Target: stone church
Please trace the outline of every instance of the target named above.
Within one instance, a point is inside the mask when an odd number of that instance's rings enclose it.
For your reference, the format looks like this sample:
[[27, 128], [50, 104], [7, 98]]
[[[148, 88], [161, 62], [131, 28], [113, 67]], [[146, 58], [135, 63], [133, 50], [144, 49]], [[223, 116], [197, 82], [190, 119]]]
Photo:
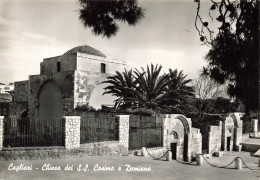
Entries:
[[73, 110], [78, 106], [83, 105], [88, 103], [93, 90], [99, 84], [109, 76], [115, 73], [115, 71], [123, 71], [126, 67], [126, 63], [112, 58], [109, 58], [104, 54], [98, 50], [86, 45], [75, 47], [66, 52], [62, 55], [43, 59], [40, 65], [40, 75], [30, 75], [29, 80], [16, 82], [14, 86], [14, 99], [12, 103], [10, 103], [10, 112], [9, 117], [14, 118], [26, 117], [33, 118], [59, 118], [65, 115], [72, 115]]

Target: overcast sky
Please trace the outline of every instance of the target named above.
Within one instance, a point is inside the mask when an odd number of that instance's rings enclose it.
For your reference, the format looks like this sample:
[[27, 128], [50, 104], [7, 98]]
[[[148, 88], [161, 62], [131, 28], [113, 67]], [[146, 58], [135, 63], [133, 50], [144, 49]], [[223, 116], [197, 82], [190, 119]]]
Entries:
[[59, 55], [76, 46], [86, 44], [99, 50], [108, 56], [116, 57], [117, 59], [126, 61], [127, 65], [138, 68], [147, 64], [154, 63], [160, 63], [166, 72], [169, 68], [177, 68], [187, 74], [189, 78], [196, 78], [202, 67], [206, 65], [204, 58], [209, 48], [202, 46], [194, 26], [194, 22], [196, 11], [196, 5], [193, 0], [147, 0], [139, 1], [140, 5], [145, 9], [145, 17], [140, 23], [133, 27], [126, 24], [121, 24], [118, 34], [110, 39], [94, 36], [89, 29], [85, 29], [78, 18], [79, 5], [77, 0], [0, 0], [0, 82], [7, 83], [28, 79], [28, 75], [39, 74], [40, 70], [40, 62], [45, 58]]

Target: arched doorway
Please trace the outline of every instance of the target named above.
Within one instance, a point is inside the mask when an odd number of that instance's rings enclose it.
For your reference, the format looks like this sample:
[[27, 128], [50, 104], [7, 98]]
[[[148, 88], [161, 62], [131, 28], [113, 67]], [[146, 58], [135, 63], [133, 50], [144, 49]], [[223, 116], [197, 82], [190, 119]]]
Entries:
[[185, 160], [183, 161], [188, 161], [189, 157], [188, 156], [188, 146], [189, 140], [188, 136], [190, 133], [190, 125], [187, 119], [187, 118], [182, 115], [170, 115], [169, 120], [164, 122], [166, 122], [166, 124], [165, 124], [167, 131], [166, 146], [172, 151], [174, 160], [175, 156], [176, 153], [176, 159]]
[[43, 83], [39, 90], [37, 98], [38, 100], [38, 105], [37, 109], [38, 113], [38, 118], [33, 119], [32, 125], [33, 127], [32, 132], [35, 136], [33, 137], [32, 142], [33, 145], [42, 146], [63, 145], [63, 135], [64, 129], [62, 122], [63, 110], [63, 106], [62, 95], [61, 90], [57, 83], [52, 80], [48, 80]]
[[169, 139], [170, 143], [170, 147], [172, 154], [172, 159], [176, 160], [178, 155], [178, 147], [177, 149], [178, 145], [178, 136], [177, 132], [173, 131], [170, 133]]
[[63, 114], [63, 109], [62, 94], [59, 86], [53, 81], [46, 81], [41, 87], [38, 94], [38, 104], [39, 102], [38, 111], [39, 115], [38, 113], [39, 118], [45, 119], [50, 118], [61, 118]]
[[18, 121], [19, 131], [20, 133], [26, 135], [24, 134], [29, 134], [30, 121], [29, 120], [29, 110], [26, 110], [22, 112], [21, 116]]

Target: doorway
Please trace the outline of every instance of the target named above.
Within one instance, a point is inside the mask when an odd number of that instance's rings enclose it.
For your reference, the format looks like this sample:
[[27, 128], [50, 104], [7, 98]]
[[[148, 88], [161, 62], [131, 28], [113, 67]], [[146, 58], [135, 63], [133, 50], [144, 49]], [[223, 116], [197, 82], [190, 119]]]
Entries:
[[227, 151], [230, 151], [231, 139], [231, 137], [227, 137]]
[[172, 159], [176, 160], [177, 156], [177, 143], [171, 143], [171, 149], [172, 155]]

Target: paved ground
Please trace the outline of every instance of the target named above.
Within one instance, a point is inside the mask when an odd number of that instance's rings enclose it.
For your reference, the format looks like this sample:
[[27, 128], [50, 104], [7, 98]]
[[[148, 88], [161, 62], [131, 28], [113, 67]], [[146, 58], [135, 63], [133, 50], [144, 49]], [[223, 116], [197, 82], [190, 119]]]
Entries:
[[259, 144], [260, 146], [260, 139], [249, 138], [249, 139], [243, 142], [243, 143], [252, 144]]
[[[0, 179], [7, 179], [14, 180], [19, 179], [24, 179], [28, 180], [33, 179], [74, 179], [136, 179], [134, 180], [143, 179], [171, 179], [199, 180], [208, 179], [212, 180], [216, 179], [223, 180], [227, 179], [246, 180], [252, 179], [256, 180], [260, 180], [260, 171], [256, 172], [246, 169], [239, 170], [233, 169], [234, 165], [230, 165], [230, 169], [223, 169], [211, 167], [205, 161], [203, 166], [189, 165], [181, 164], [175, 161], [171, 161], [171, 162], [135, 156], [115, 157], [90, 157], [78, 159], [67, 159], [23, 161], [22, 160], [12, 161], [0, 161]], [[233, 152], [235, 153], [230, 153], [220, 158], [212, 158], [208, 160], [217, 165], [225, 165], [232, 161], [235, 157], [239, 156], [245, 161], [248, 166], [255, 169], [259, 169], [258, 164], [259, 158], [250, 156], [250, 154], [245, 152], [239, 152], [241, 153]], [[18, 171], [8, 170], [8, 168], [12, 163], [17, 166], [21, 164], [26, 165], [32, 165], [32, 171]], [[145, 171], [141, 172], [135, 171], [126, 171], [125, 164], [129, 164], [131, 167], [144, 168], [149, 168], [150, 166], [151, 171]], [[94, 166], [98, 164], [100, 166], [114, 167], [114, 171], [94, 171]], [[50, 164], [52, 167], [55, 166], [62, 168], [56, 171], [47, 170], [43, 171], [42, 168], [45, 164]], [[88, 169], [86, 172], [82, 171], [77, 171], [75, 168], [81, 164], [84, 166], [88, 163]], [[64, 171], [66, 164], [73, 165], [73, 171]], [[121, 171], [117, 171], [119, 167], [123, 167]]]

